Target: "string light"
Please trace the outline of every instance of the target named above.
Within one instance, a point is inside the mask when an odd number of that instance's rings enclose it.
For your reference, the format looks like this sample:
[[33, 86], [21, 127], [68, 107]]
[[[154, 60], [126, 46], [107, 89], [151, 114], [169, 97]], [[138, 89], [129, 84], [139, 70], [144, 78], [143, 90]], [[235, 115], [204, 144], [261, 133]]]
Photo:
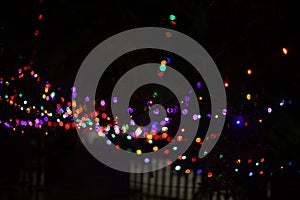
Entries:
[[[111, 134], [111, 138], [115, 138], [128, 130], [128, 124], [115, 129], [114, 126], [108, 126], [100, 128], [99, 122], [102, 120], [110, 120], [108, 114], [104, 112], [99, 114], [99, 118], [95, 118], [95, 121], [92, 122], [91, 113], [86, 114], [89, 116], [82, 117], [78, 122], [72, 122], [73, 114], [69, 107], [77, 107], [76, 101], [68, 101], [68, 98], [61, 96], [58, 91], [61, 89], [51, 87], [50, 83], [47, 81], [41, 92], [40, 96], [45, 104], [43, 105], [29, 105], [33, 102], [27, 100], [31, 98], [26, 98], [26, 94], [16, 90], [12, 95], [8, 93], [4, 94], [0, 97], [0, 102], [7, 103], [17, 109], [24, 111], [28, 114], [24, 119], [10, 119], [9, 122], [3, 121], [0, 120], [0, 124], [7, 128], [25, 135], [24, 127], [30, 127], [40, 129], [43, 134], [48, 135], [49, 127], [61, 128], [67, 130], [69, 130], [76, 127], [89, 130], [98, 129], [97, 133], [101, 138], [108, 134], [108, 131], [113, 130], [115, 134]], [[29, 77], [34, 79], [37, 84], [41, 85], [41, 77], [35, 71], [31, 70], [33, 63], [32, 63], [18, 70], [17, 75], [8, 79], [0, 78], [0, 85], [7, 87], [4, 91], [12, 89], [11, 85], [18, 80], [24, 79], [24, 77]], [[162, 77], [167, 69], [167, 64], [171, 64], [171, 58], [161, 61], [159, 68], [160, 72], [157, 74]], [[148, 142], [151, 143], [159, 138], [167, 139], [170, 136], [166, 133], [162, 133], [162, 137], [155, 135], [147, 135]], [[83, 108], [79, 106], [74, 112], [74, 115], [80, 115], [84, 113]], [[176, 25], [175, 19], [176, 19], [175, 15], [170, 15], [169, 17], [171, 25]], [[33, 35], [36, 37], [40, 35], [40, 29], [37, 29], [38, 25], [34, 30]], [[51, 109], [53, 102], [57, 102], [60, 101], [56, 110]], [[44, 18], [43, 14], [38, 12], [37, 18], [40, 22]], [[26, 117], [30, 118], [32, 113], [38, 117], [34, 120], [25, 119]], [[76, 87], [71, 88], [73, 97], [76, 97]], [[288, 55], [288, 49], [284, 47], [282, 51], [284, 55]], [[202, 88], [202, 83], [198, 81], [196, 85], [198, 89]], [[126, 135], [127, 140], [133, 140], [135, 136]], [[184, 137], [178, 136], [176, 142], [182, 142]], [[195, 140], [196, 143], [201, 144], [201, 138], [198, 136]], [[102, 99], [99, 104], [104, 107], [107, 103]], [[112, 101], [114, 103], [118, 103], [118, 98], [113, 96]], [[193, 115], [193, 120], [200, 119], [200, 115]], [[178, 171], [184, 167], [177, 165], [174, 169]], [[191, 169], [186, 169], [183, 171], [187, 174], [191, 174]], [[268, 106], [267, 112], [272, 114], [272, 108]], [[145, 158], [144, 160], [145, 164], [150, 162], [150, 158]], [[213, 176], [213, 172], [208, 172], [207, 174], [208, 178]], [[247, 74], [250, 75], [253, 73], [251, 69], [247, 69]], [[142, 149], [137, 149], [136, 154], [142, 154]], [[242, 120], [236, 120], [236, 124], [238, 125], [242, 124]], [[194, 158], [187, 159], [195, 163], [197, 159], [193, 157]], [[224, 82], [225, 88], [229, 87], [229, 82]], [[158, 151], [158, 146], [154, 146], [152, 151]], [[203, 174], [202, 170], [198, 169], [196, 174]], [[282, 106], [285, 104], [285, 100], [282, 100], [279, 105]], [[180, 156], [181, 160], [186, 160], [187, 156]], [[86, 97], [85, 101], [90, 103], [90, 97]], [[106, 140], [107, 145], [111, 145], [112, 141]], [[251, 100], [251, 94], [247, 94], [247, 99]], [[182, 114], [188, 114], [188, 110], [183, 110]], [[170, 150], [164, 150], [164, 154], [169, 154]], [[253, 162], [250, 158], [246, 161], [250, 164]], [[239, 159], [235, 162], [240, 165], [241, 159]], [[263, 175], [264, 171], [260, 170], [258, 174]], [[253, 177], [253, 173], [251, 170], [248, 175]], [[264, 158], [260, 158], [261, 163], [265, 162]], [[239, 168], [234, 168], [235, 173], [239, 171]], [[292, 161], [288, 161], [288, 165], [292, 166]], [[128, 148], [128, 151], [134, 152], [135, 150]], [[254, 164], [259, 167], [259, 161]], [[259, 119], [258, 122], [262, 123], [263, 119]], [[217, 119], [219, 115], [212, 115]], [[94, 127], [95, 123], [98, 123], [97, 128]], [[201, 95], [198, 100], [203, 100]], [[134, 112], [131, 109], [129, 113]], [[173, 151], [178, 149], [174, 147]], [[223, 155], [218, 157], [222, 159]], [[279, 168], [283, 170], [284, 166]], [[154, 95], [155, 99], [158, 95]], [[266, 112], [265, 107], [263, 112]], [[214, 136], [210, 138], [216, 138]]]

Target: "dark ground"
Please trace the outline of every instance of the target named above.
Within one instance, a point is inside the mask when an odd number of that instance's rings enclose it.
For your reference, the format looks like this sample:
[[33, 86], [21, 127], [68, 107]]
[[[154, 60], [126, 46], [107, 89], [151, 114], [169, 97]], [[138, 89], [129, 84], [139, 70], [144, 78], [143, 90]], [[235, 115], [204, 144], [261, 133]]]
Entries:
[[[84, 148], [77, 139], [78, 139], [74, 133], [66, 133], [70, 136], [60, 136], [52, 137], [50, 134], [42, 139], [35, 136], [29, 137], [14, 136], [10, 135], [5, 138], [1, 135], [1, 152], [0, 154], [2, 159], [0, 169], [0, 199], [41, 199], [39, 200], [65, 199], [126, 199], [129, 193], [128, 186], [129, 178], [128, 174], [122, 173], [103, 165], [91, 156]], [[42, 174], [44, 174], [44, 181], [41, 180]], [[44, 143], [44, 149], [42, 146], [42, 140]], [[27, 171], [28, 176], [24, 175]]]

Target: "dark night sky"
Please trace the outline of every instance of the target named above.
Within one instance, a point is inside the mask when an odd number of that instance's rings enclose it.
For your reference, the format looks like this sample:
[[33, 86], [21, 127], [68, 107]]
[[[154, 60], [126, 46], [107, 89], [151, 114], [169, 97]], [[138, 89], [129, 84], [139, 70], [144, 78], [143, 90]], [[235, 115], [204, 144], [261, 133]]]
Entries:
[[[73, 1], [45, 1], [42, 9], [38, 8], [37, 1], [2, 2], [1, 11], [2, 40], [5, 50], [3, 59], [8, 61], [13, 69], [18, 54], [23, 54], [24, 59], [29, 57], [33, 48], [37, 49], [42, 72], [47, 72], [50, 77], [58, 80], [64, 78], [56, 72], [62, 72], [63, 77], [68, 70], [68, 79], [72, 80], [75, 74], [70, 72], [69, 68], [74, 72], [78, 69], [83, 59], [92, 48], [108, 37], [119, 32], [132, 28], [146, 26], [159, 26], [176, 29], [196, 39], [213, 57], [224, 77], [230, 76], [235, 77], [249, 66], [257, 66], [259, 81], [268, 79], [267, 85], [273, 83], [283, 88], [290, 85], [290, 81], [294, 83], [300, 75], [296, 71], [297, 55], [299, 55], [297, 22], [298, 16], [294, 10], [292, 4], [280, 1], [260, 1], [256, 2], [232, 0], [228, 1], [159, 1], [155, 0], [149, 1], [110, 1], [88, 1], [77, 3]], [[44, 18], [40, 30], [41, 34], [38, 40], [32, 38], [32, 33], [37, 23], [35, 19], [37, 10], [43, 10]], [[177, 17], [177, 27], [169, 25], [168, 15], [174, 13]], [[284, 46], [289, 48], [289, 57], [284, 59], [280, 50]], [[280, 84], [274, 83], [279, 79]], [[287, 62], [287, 66], [282, 65]]]

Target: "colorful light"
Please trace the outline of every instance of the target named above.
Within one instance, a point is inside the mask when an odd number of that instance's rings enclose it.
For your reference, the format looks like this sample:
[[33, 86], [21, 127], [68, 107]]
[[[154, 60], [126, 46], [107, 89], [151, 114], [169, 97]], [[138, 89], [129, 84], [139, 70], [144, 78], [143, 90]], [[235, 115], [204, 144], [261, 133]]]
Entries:
[[272, 112], [272, 108], [269, 107], [267, 110], [269, 114], [270, 113]]
[[197, 82], [197, 88], [201, 89], [200, 88], [202, 87], [202, 83], [201, 82]]
[[166, 70], [166, 66], [164, 65], [160, 65], [160, 68], [159, 66], [160, 71], [165, 72]]
[[169, 16], [169, 19], [173, 21], [174, 20], [176, 19], [176, 16], [172, 14]]

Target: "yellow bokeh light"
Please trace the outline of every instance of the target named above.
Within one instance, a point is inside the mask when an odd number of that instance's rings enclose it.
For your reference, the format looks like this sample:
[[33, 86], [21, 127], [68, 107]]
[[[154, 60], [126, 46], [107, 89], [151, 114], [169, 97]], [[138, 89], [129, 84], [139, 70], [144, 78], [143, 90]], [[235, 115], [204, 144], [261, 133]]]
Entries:
[[138, 155], [142, 154], [142, 152], [139, 148], [136, 152]]
[[147, 134], [147, 139], [151, 140], [153, 137], [153, 136], [149, 134], [148, 136]]
[[246, 98], [247, 96], [247, 100], [251, 100], [251, 94], [247, 94]]
[[102, 132], [98, 132], [98, 136], [101, 137], [105, 136], [104, 135], [104, 133]]
[[167, 61], [166, 60], [162, 60], [161, 62], [162, 63], [160, 64], [165, 66], [167, 63]]

